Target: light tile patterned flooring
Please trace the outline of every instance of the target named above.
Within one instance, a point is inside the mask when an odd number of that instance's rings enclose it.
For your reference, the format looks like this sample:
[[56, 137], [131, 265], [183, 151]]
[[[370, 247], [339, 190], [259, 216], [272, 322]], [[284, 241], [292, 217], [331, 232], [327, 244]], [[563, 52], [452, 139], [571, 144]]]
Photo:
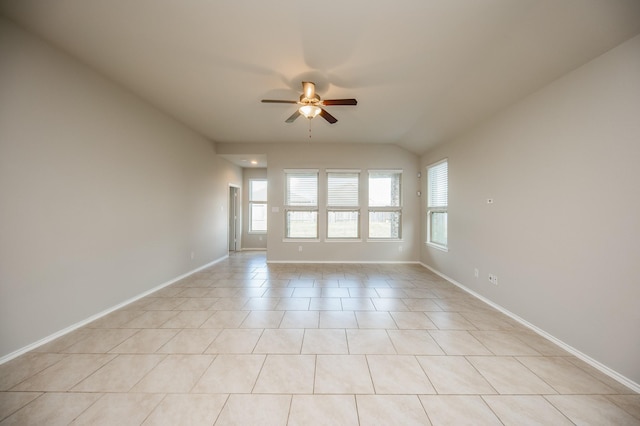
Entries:
[[266, 264], [264, 252], [242, 252], [22, 356], [0, 366], [0, 425], [19, 424], [49, 425], [66, 424], [93, 425], [213, 425], [437, 425], [446, 424], [501, 425], [623, 425], [640, 424], [640, 396], [468, 294], [417, 265], [341, 264]]

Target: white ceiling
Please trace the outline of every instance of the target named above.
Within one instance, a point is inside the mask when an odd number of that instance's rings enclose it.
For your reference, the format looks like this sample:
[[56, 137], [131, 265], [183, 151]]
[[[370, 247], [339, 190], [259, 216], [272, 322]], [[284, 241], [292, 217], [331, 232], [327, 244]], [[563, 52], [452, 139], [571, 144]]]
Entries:
[[[465, 131], [472, 125], [640, 32], [640, 0], [413, 0], [379, 1], [351, 0], [308, 2], [293, 0], [0, 0], [0, 8], [7, 17], [46, 39], [215, 142], [231, 143], [292, 142], [308, 143], [310, 123], [313, 142], [362, 143], [394, 143], [418, 154]], [[295, 105], [260, 103], [261, 98], [298, 99], [302, 80], [314, 81], [323, 99], [356, 97], [359, 105], [326, 107], [340, 121], [332, 126], [319, 117], [311, 121], [301, 118], [289, 125], [283, 121], [295, 111]]]

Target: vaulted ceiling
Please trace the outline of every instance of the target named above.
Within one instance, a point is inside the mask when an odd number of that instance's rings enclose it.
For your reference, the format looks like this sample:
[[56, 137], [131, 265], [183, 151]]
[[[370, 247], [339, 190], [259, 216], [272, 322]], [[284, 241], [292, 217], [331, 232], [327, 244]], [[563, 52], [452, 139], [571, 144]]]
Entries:
[[[53, 44], [215, 142], [233, 143], [292, 142], [308, 143], [310, 125], [314, 143], [394, 143], [418, 154], [441, 142], [448, 140], [493, 114], [640, 32], [640, 0], [416, 0], [380, 1], [350, 0], [311, 2], [289, 0], [1, 0], [0, 9], [8, 18]], [[322, 98], [357, 98], [359, 105], [326, 107], [339, 121], [332, 125], [318, 117], [310, 122], [302, 117], [289, 125], [285, 121], [295, 110], [295, 105], [260, 103], [263, 98], [298, 99], [302, 81], [314, 81]]]

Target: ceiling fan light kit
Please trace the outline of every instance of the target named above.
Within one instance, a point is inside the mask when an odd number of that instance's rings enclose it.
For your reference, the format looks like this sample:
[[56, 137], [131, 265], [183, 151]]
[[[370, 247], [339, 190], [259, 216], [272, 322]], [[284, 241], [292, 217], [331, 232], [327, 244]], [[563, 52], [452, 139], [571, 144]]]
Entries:
[[335, 124], [338, 120], [329, 113], [322, 107], [326, 106], [349, 105], [357, 105], [357, 100], [352, 98], [348, 99], [342, 99], [322, 100], [319, 95], [315, 92], [315, 84], [312, 82], [302, 82], [303, 93], [300, 96], [299, 101], [283, 100], [277, 100], [263, 99], [262, 103], [288, 103], [300, 105], [297, 111], [292, 114], [285, 122], [290, 123], [294, 121], [301, 115], [309, 119], [312, 119], [319, 115], [331, 124]]
[[320, 113], [322, 109], [319, 107], [315, 105], [304, 105], [299, 108], [299, 113], [303, 115], [305, 117], [309, 119], [311, 119], [315, 117]]

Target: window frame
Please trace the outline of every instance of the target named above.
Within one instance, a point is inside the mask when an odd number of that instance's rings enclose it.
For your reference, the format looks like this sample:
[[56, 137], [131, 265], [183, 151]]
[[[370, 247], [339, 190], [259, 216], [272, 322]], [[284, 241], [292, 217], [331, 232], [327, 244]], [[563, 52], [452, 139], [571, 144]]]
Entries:
[[[249, 203], [249, 225], [248, 234], [266, 234], [268, 231], [267, 208], [268, 200], [268, 183], [266, 178], [250, 178], [249, 181], [249, 189], [248, 193]], [[265, 229], [261, 230], [253, 229], [253, 206], [263, 205], [265, 212]], [[264, 182], [266, 186], [266, 195], [265, 200], [253, 200], [253, 183], [257, 181]]]
[[[357, 169], [329, 169], [325, 170], [326, 178], [326, 241], [361, 241], [361, 218], [360, 197], [361, 191], [360, 178], [361, 170]], [[346, 203], [342, 204], [336, 203], [330, 203], [331, 199], [331, 188], [330, 181], [331, 175], [342, 175], [345, 177], [355, 175], [356, 192], [355, 197], [355, 203]], [[356, 220], [356, 236], [330, 236], [331, 227], [330, 216], [333, 213], [355, 213], [357, 217]]]
[[[367, 183], [368, 209], [367, 220], [368, 224], [367, 241], [402, 241], [403, 217], [403, 181], [403, 169], [370, 169], [368, 172]], [[385, 173], [390, 175], [394, 174], [398, 174], [398, 206], [391, 205], [375, 206], [371, 206], [371, 181], [372, 175]], [[398, 235], [389, 237], [376, 237], [371, 235], [372, 226], [371, 225], [371, 215], [379, 212], [380, 213], [390, 213], [398, 215]]]
[[[318, 203], [319, 171], [318, 169], [284, 169], [284, 184], [285, 188], [284, 193], [284, 241], [319, 241], [319, 207]], [[289, 204], [290, 200], [289, 191], [289, 175], [307, 175], [315, 174], [315, 204]], [[315, 237], [308, 236], [298, 237], [290, 235], [289, 217], [289, 213], [295, 213], [297, 212], [304, 212], [315, 213]]]
[[[448, 158], [443, 159], [431, 164], [426, 167], [427, 185], [426, 210], [426, 236], [427, 238], [426, 245], [443, 251], [448, 252], [449, 248], [448, 241], [448, 193], [449, 189], [448, 180]], [[446, 186], [445, 191], [445, 197], [446, 199], [444, 204], [441, 203], [432, 205], [432, 191], [434, 187], [432, 179], [431, 171], [443, 164], [446, 164], [445, 182]], [[446, 242], [444, 243], [432, 240], [433, 232], [433, 227], [434, 214], [441, 214], [445, 213], [444, 234]]]

